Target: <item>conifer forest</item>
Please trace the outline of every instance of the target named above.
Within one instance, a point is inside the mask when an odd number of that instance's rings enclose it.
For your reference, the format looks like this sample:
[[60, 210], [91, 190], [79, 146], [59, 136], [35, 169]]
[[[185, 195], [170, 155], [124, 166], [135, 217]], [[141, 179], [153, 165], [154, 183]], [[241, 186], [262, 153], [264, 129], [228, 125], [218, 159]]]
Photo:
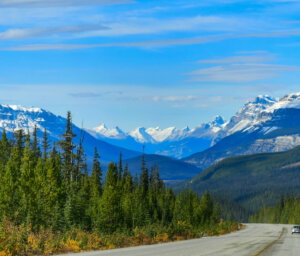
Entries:
[[174, 193], [171, 188], [166, 187], [159, 176], [159, 171], [157, 167], [147, 168], [143, 157], [141, 164], [141, 177], [132, 176], [127, 165], [123, 166], [121, 154], [118, 163], [110, 163], [104, 179], [99, 156], [95, 148], [93, 163], [88, 167], [82, 144], [74, 145], [73, 140], [71, 113], [68, 111], [66, 129], [59, 142], [52, 144], [48, 139], [46, 130], [43, 140], [39, 141], [36, 127], [32, 135], [21, 130], [15, 131], [13, 138], [8, 138], [4, 129], [0, 144], [0, 247], [0, 255], [43, 255], [101, 249], [106, 249], [179, 240], [217, 234], [222, 234], [238, 228], [238, 224], [220, 219], [220, 208], [218, 204], [214, 205], [208, 192], [200, 196], [190, 190]]

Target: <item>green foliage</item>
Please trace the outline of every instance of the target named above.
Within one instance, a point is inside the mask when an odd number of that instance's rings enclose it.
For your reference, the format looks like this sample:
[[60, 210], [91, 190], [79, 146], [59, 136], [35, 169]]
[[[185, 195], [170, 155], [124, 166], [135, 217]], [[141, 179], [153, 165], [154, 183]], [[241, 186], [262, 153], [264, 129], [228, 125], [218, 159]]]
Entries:
[[267, 207], [263, 207], [260, 211], [258, 211], [249, 218], [249, 222], [262, 223], [268, 223], [295, 224], [299, 224], [300, 222], [300, 198], [294, 195], [287, 195], [285, 199], [282, 195], [280, 198], [279, 204], [274, 206]]
[[300, 146], [288, 151], [276, 153], [267, 153], [233, 157], [227, 158], [208, 168], [190, 181], [177, 185], [177, 189], [187, 186], [201, 194], [208, 190], [215, 195], [235, 201], [241, 205], [241, 215], [243, 211], [242, 208], [251, 213], [253, 213], [265, 205], [273, 205], [278, 202], [281, 194], [294, 192], [300, 196], [299, 178], [300, 180]]
[[[46, 229], [50, 231], [49, 236], [55, 237], [53, 234], [69, 234], [73, 230], [81, 230], [77, 232], [93, 232], [103, 237], [119, 237], [112, 241], [115, 246], [122, 246], [127, 243], [125, 237], [130, 236], [138, 244], [166, 241], [180, 239], [175, 236], [180, 235], [186, 238], [200, 236], [201, 231], [218, 226], [220, 222], [220, 208], [218, 204], [214, 205], [210, 195], [207, 191], [200, 197], [194, 192], [188, 189], [176, 195], [171, 188], [166, 187], [160, 178], [158, 167], [154, 166], [149, 172], [143, 156], [140, 180], [131, 176], [126, 164], [123, 170], [122, 156], [120, 155], [119, 165], [110, 162], [104, 182], [102, 178], [102, 173], [99, 153], [95, 150], [91, 176], [88, 173], [85, 155], [81, 143], [77, 146], [73, 144], [73, 136], [70, 113], [68, 113], [68, 120], [66, 130], [59, 144], [60, 148], [56, 149], [55, 143], [51, 150], [45, 130], [41, 153], [35, 128], [32, 140], [29, 134], [25, 135], [23, 131], [17, 131], [12, 141], [8, 140], [4, 130], [0, 144], [0, 217], [3, 223], [0, 222], [0, 227], [8, 227], [13, 233], [19, 231], [25, 234], [24, 230], [31, 230], [33, 239], [27, 241], [27, 246], [36, 238], [41, 244], [37, 234], [44, 234]], [[86, 248], [81, 244], [79, 245], [68, 235], [67, 246], [79, 248]], [[12, 243], [19, 243], [21, 239]]]

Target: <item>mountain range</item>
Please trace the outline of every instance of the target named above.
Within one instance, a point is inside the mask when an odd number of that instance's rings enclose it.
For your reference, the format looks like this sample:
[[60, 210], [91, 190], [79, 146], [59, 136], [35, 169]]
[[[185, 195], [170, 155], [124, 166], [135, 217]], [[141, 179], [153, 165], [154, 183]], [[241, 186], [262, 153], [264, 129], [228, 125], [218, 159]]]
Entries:
[[192, 155], [182, 160], [195, 165], [199, 168], [203, 169], [225, 158], [238, 155], [248, 155], [256, 153], [285, 151], [291, 149], [296, 146], [300, 145], [300, 93], [293, 93], [285, 96], [278, 100], [267, 96], [259, 96], [253, 101], [247, 103], [224, 125], [223, 129], [219, 132], [215, 138], [215, 142], [213, 146], [201, 152]]
[[211, 122], [203, 124], [195, 128], [191, 129], [187, 127], [180, 129], [173, 127], [162, 129], [158, 127], [150, 128], [139, 127], [133, 131], [127, 132], [122, 131], [118, 126], [112, 129], [108, 129], [104, 123], [95, 128], [86, 130], [96, 138], [105, 141], [114, 145], [127, 148], [136, 151], [141, 151], [145, 145], [145, 152], [149, 154], [157, 154], [179, 159], [204, 150], [210, 147], [214, 139], [218, 133], [223, 128], [225, 121], [222, 117], [218, 115]]
[[[47, 130], [48, 138], [51, 143], [61, 140], [61, 135], [65, 132], [67, 119], [40, 108], [27, 108], [15, 105], [8, 105], [2, 104], [0, 107], [0, 128], [1, 134], [4, 128], [9, 136], [12, 136], [13, 132], [17, 130], [22, 129], [26, 132], [32, 133], [36, 124], [37, 128], [38, 136], [41, 140], [45, 129]], [[73, 132], [77, 135], [74, 139], [75, 144], [78, 144], [82, 135], [84, 137], [83, 141], [83, 145], [87, 158], [88, 162], [91, 162], [94, 153], [94, 149], [96, 146], [101, 157], [102, 162], [105, 166], [111, 161], [117, 161], [121, 151], [125, 159], [140, 155], [140, 153], [123, 148], [115, 146], [103, 141], [95, 139], [95, 138], [75, 125], [73, 125]]]
[[[172, 127], [166, 129], [141, 127], [129, 132], [124, 132], [118, 127], [109, 130], [104, 124], [92, 129], [82, 130], [74, 124], [75, 144], [79, 142], [81, 135], [84, 134], [84, 150], [90, 163], [96, 146], [101, 156], [101, 162], [105, 166], [111, 161], [118, 161], [120, 152], [134, 174], [139, 171], [143, 147], [145, 144], [149, 163], [158, 165], [163, 179], [188, 179], [210, 166], [225, 158], [240, 155], [248, 155], [256, 153], [286, 151], [300, 144], [300, 93], [293, 93], [278, 99], [268, 96], [259, 96], [243, 105], [227, 123], [221, 116], [217, 116], [210, 122], [191, 129], [187, 127], [180, 129]], [[17, 128], [32, 132], [36, 124], [38, 131], [38, 135], [41, 139], [45, 128], [47, 130], [49, 139], [53, 142], [59, 141], [65, 130], [66, 119], [41, 108], [29, 108], [13, 105], [0, 105], [0, 132], [5, 128], [10, 136]]]
[[174, 127], [170, 127], [165, 129], [140, 127], [133, 131], [127, 132], [122, 131], [118, 126], [113, 129], [109, 129], [103, 124], [93, 129], [88, 130], [95, 138], [100, 139], [116, 146], [125, 147], [132, 150], [141, 151], [144, 144], [146, 148], [146, 153], [162, 155], [179, 159], [203, 169], [224, 158], [236, 155], [243, 155], [264, 152], [276, 152], [288, 150], [300, 144], [299, 110], [300, 106], [300, 93], [293, 93], [277, 99], [267, 95], [261, 95], [248, 102], [238, 110], [234, 116], [233, 115], [227, 123], [221, 116], [216, 116], [214, 120], [192, 129], [186, 127], [180, 130]]

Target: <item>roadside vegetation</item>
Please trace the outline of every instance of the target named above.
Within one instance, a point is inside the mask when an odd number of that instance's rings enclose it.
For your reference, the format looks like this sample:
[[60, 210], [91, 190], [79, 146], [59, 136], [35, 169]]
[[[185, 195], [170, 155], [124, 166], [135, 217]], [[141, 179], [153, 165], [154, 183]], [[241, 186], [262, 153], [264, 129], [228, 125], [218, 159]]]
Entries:
[[281, 196], [279, 204], [278, 204], [274, 206], [264, 207], [249, 218], [249, 222], [256, 223], [263, 223], [286, 224], [300, 224], [300, 198], [294, 195], [290, 195], [292, 196], [287, 195], [286, 197], [282, 196]]
[[122, 155], [118, 164], [110, 163], [104, 180], [99, 157], [96, 148], [90, 174], [88, 174], [88, 165], [81, 143], [77, 145], [72, 144], [74, 136], [72, 129], [71, 114], [68, 113], [66, 129], [59, 143], [50, 147], [46, 130], [42, 143], [39, 143], [36, 128], [32, 137], [20, 130], [15, 133], [13, 138], [8, 139], [4, 130], [0, 144], [0, 256], [9, 255], [43, 255], [101, 249], [107, 249], [182, 240], [201, 237], [205, 235], [218, 235], [240, 229], [236, 222], [222, 220], [219, 204], [212, 201], [210, 194], [206, 192], [201, 196], [187, 189], [175, 194], [171, 188], [166, 187], [160, 178], [158, 167], [153, 167], [149, 171], [143, 157], [140, 177], [132, 177], [127, 166], [122, 165]]

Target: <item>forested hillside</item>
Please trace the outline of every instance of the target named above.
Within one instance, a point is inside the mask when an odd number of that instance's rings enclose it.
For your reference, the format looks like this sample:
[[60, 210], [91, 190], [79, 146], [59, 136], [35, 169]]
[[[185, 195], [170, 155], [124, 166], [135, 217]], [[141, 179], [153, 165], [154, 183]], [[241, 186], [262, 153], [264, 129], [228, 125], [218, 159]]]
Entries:
[[190, 181], [177, 186], [177, 190], [187, 186], [200, 193], [202, 193], [207, 190], [215, 194], [219, 194], [224, 196], [239, 203], [248, 210], [253, 213], [265, 205], [273, 205], [277, 203], [281, 194], [292, 193], [300, 194], [300, 187], [299, 183], [300, 175], [300, 146], [289, 151], [277, 153], [265, 153], [246, 156], [242, 156], [227, 158], [208, 168]]
[[270, 223], [293, 224], [299, 224], [300, 222], [300, 198], [296, 196], [292, 195], [291, 196], [287, 195], [285, 199], [282, 195], [279, 202], [280, 203], [275, 206], [268, 207], [264, 207], [249, 218], [249, 221], [255, 223]]
[[95, 149], [93, 165], [89, 176], [82, 143], [75, 146], [73, 142], [74, 134], [72, 130], [71, 114], [68, 113], [66, 129], [59, 143], [50, 149], [46, 132], [40, 149], [35, 128], [32, 138], [21, 130], [17, 131], [12, 139], [8, 140], [4, 130], [0, 144], [0, 255], [35, 255], [86, 250], [103, 249], [142, 244], [148, 244], [197, 237], [201, 237], [203, 233], [210, 234], [221, 234], [237, 228], [236, 224], [220, 220], [220, 208], [218, 204], [214, 205], [208, 192], [199, 197], [197, 193], [187, 190], [176, 194], [169, 188], [165, 187], [159, 176], [158, 168], [147, 169], [144, 157], [141, 162], [141, 172], [140, 177], [132, 177], [127, 166], [123, 166], [121, 156], [118, 164], [110, 162], [105, 180], [102, 176], [100, 157]]

